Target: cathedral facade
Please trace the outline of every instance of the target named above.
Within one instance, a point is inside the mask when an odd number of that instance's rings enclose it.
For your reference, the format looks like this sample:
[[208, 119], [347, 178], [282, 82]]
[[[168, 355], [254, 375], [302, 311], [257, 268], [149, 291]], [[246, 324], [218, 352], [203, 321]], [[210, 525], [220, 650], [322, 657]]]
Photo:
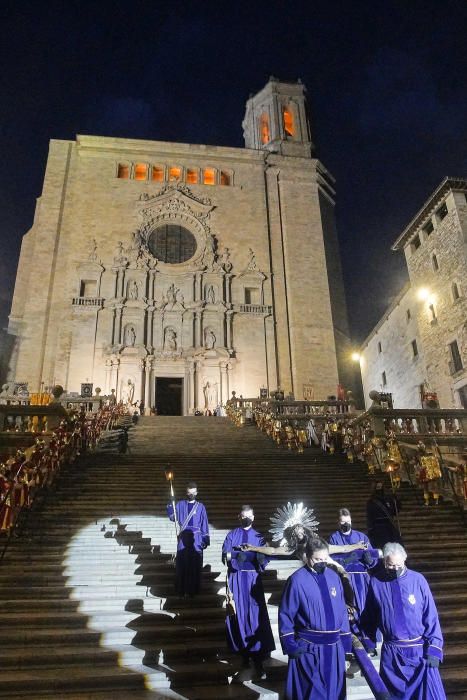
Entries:
[[297, 399], [335, 395], [338, 382], [347, 383], [348, 326], [334, 219], [334, 180], [314, 154], [302, 84], [270, 80], [262, 90], [248, 100], [243, 125], [246, 148], [236, 148], [78, 135], [75, 141], [51, 140], [42, 194], [38, 201], [33, 226], [23, 239], [9, 326], [15, 345], [9, 378], [28, 385], [30, 392], [59, 383], [69, 392], [80, 392], [81, 383], [91, 383], [109, 395], [113, 389], [119, 399], [157, 406], [160, 412], [189, 414], [225, 403], [233, 390], [246, 397], [280, 388]]

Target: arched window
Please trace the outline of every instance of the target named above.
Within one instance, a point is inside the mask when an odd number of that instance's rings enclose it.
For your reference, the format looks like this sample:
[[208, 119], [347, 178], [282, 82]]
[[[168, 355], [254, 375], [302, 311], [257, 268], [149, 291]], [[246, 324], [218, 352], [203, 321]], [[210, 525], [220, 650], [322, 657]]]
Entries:
[[270, 137], [269, 118], [267, 113], [263, 112], [260, 117], [260, 138], [262, 144], [266, 144], [270, 142]]
[[283, 123], [285, 134], [292, 137], [295, 135], [294, 123], [292, 110], [288, 107], [283, 107]]
[[176, 166], [171, 166], [169, 170], [169, 181], [179, 181], [181, 177], [181, 168]]
[[163, 182], [164, 180], [164, 168], [159, 166], [153, 166], [152, 169], [152, 180], [158, 182]]
[[147, 165], [143, 163], [137, 163], [134, 167], [134, 179], [142, 181], [147, 179]]
[[437, 272], [439, 269], [439, 265], [438, 260], [436, 254], [433, 254], [432, 257], [432, 266], [434, 271]]
[[117, 174], [118, 178], [123, 179], [129, 179], [130, 171], [129, 164], [119, 163], [118, 166], [118, 172]]
[[229, 186], [231, 183], [231, 177], [229, 173], [225, 171], [221, 171], [220, 176], [220, 184], [225, 186]]
[[187, 229], [182, 226], [175, 224], [165, 224], [154, 230], [150, 235], [148, 241], [148, 246], [151, 254], [161, 261], [165, 263], [175, 264], [182, 263], [192, 258], [196, 251], [197, 245], [195, 236]]
[[216, 173], [215, 169], [211, 168], [205, 168], [203, 172], [203, 183], [206, 185], [215, 185], [216, 181]]
[[186, 178], [186, 182], [189, 184], [198, 184], [199, 180], [199, 174], [197, 169], [187, 169]]

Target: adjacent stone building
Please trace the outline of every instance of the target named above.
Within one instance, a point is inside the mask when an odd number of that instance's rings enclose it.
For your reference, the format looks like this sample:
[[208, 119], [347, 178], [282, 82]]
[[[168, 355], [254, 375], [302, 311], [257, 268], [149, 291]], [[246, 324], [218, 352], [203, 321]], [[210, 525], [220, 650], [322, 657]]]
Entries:
[[107, 394], [114, 388], [118, 398], [154, 405], [161, 411], [188, 414], [224, 403], [233, 390], [245, 396], [257, 396], [262, 386], [271, 391], [279, 386], [299, 399], [306, 395], [321, 399], [335, 393], [339, 381], [349, 385], [347, 318], [333, 213], [334, 201], [333, 178], [314, 154], [306, 110], [304, 85], [270, 80], [262, 90], [248, 100], [243, 125], [246, 148], [235, 148], [77, 135], [76, 141], [51, 140], [42, 194], [31, 230], [24, 235], [8, 331], [16, 339], [9, 377], [27, 383], [32, 392], [59, 382], [69, 391], [80, 392], [82, 383], [91, 383]]
[[365, 397], [368, 403], [368, 392], [373, 389], [391, 392], [395, 408], [420, 408], [423, 391], [436, 391], [441, 408], [462, 407], [467, 408], [467, 179], [446, 178], [435, 191], [392, 246], [393, 251], [404, 251], [410, 281], [390, 307], [365, 341], [361, 349], [361, 366]]

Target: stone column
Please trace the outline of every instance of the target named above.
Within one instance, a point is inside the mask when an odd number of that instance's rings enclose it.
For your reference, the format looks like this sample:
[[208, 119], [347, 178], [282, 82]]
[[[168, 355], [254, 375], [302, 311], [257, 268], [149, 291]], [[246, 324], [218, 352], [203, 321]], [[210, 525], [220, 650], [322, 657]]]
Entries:
[[124, 287], [125, 277], [125, 270], [124, 268], [120, 268], [119, 273], [119, 288], [120, 286], [119, 292], [119, 296], [123, 298], [124, 297], [125, 297]]
[[155, 286], [156, 270], [150, 270], [149, 275], [149, 298], [152, 302], [153, 301], [155, 297]]
[[116, 329], [115, 336], [116, 336], [115, 340], [117, 344], [121, 344], [123, 343], [122, 332], [122, 317], [123, 307], [121, 306], [116, 309]]
[[229, 310], [226, 313], [226, 346], [230, 352], [232, 349], [232, 319], [233, 311]]
[[189, 414], [193, 416], [195, 409], [195, 367], [194, 363], [189, 365], [188, 371], [189, 381]]
[[120, 289], [121, 285], [120, 282], [122, 270], [122, 268], [118, 267], [113, 267], [112, 270], [114, 274], [114, 297], [117, 298], [120, 296]]
[[113, 388], [111, 384], [112, 366], [112, 361], [108, 358], [105, 362], [105, 375], [104, 394], [109, 396], [111, 388]]
[[117, 358], [111, 361], [112, 365], [111, 364], [110, 383], [110, 389], [114, 388], [117, 395], [118, 389], [118, 382], [119, 368], [120, 360]]
[[200, 311], [196, 311], [195, 314], [195, 346], [196, 348], [201, 347], [202, 343], [201, 326], [202, 316], [202, 312]]
[[150, 381], [152, 369], [152, 357], [145, 357], [145, 376], [144, 393], [144, 397], [143, 401], [146, 409], [151, 406], [151, 399], [150, 390], [151, 388]]
[[220, 393], [220, 397], [219, 399], [221, 404], [224, 405], [229, 397], [228, 394], [227, 365], [221, 363], [220, 368], [220, 376], [221, 380]]

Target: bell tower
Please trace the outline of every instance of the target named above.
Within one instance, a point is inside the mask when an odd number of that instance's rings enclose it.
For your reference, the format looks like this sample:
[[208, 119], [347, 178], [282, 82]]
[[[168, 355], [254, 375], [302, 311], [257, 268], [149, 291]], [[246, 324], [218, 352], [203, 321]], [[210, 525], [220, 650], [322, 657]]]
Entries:
[[248, 99], [243, 125], [245, 144], [246, 148], [264, 150], [287, 156], [304, 157], [312, 157], [313, 151], [309, 124], [306, 111], [305, 88], [301, 81], [293, 82], [283, 82], [271, 76], [263, 89]]

